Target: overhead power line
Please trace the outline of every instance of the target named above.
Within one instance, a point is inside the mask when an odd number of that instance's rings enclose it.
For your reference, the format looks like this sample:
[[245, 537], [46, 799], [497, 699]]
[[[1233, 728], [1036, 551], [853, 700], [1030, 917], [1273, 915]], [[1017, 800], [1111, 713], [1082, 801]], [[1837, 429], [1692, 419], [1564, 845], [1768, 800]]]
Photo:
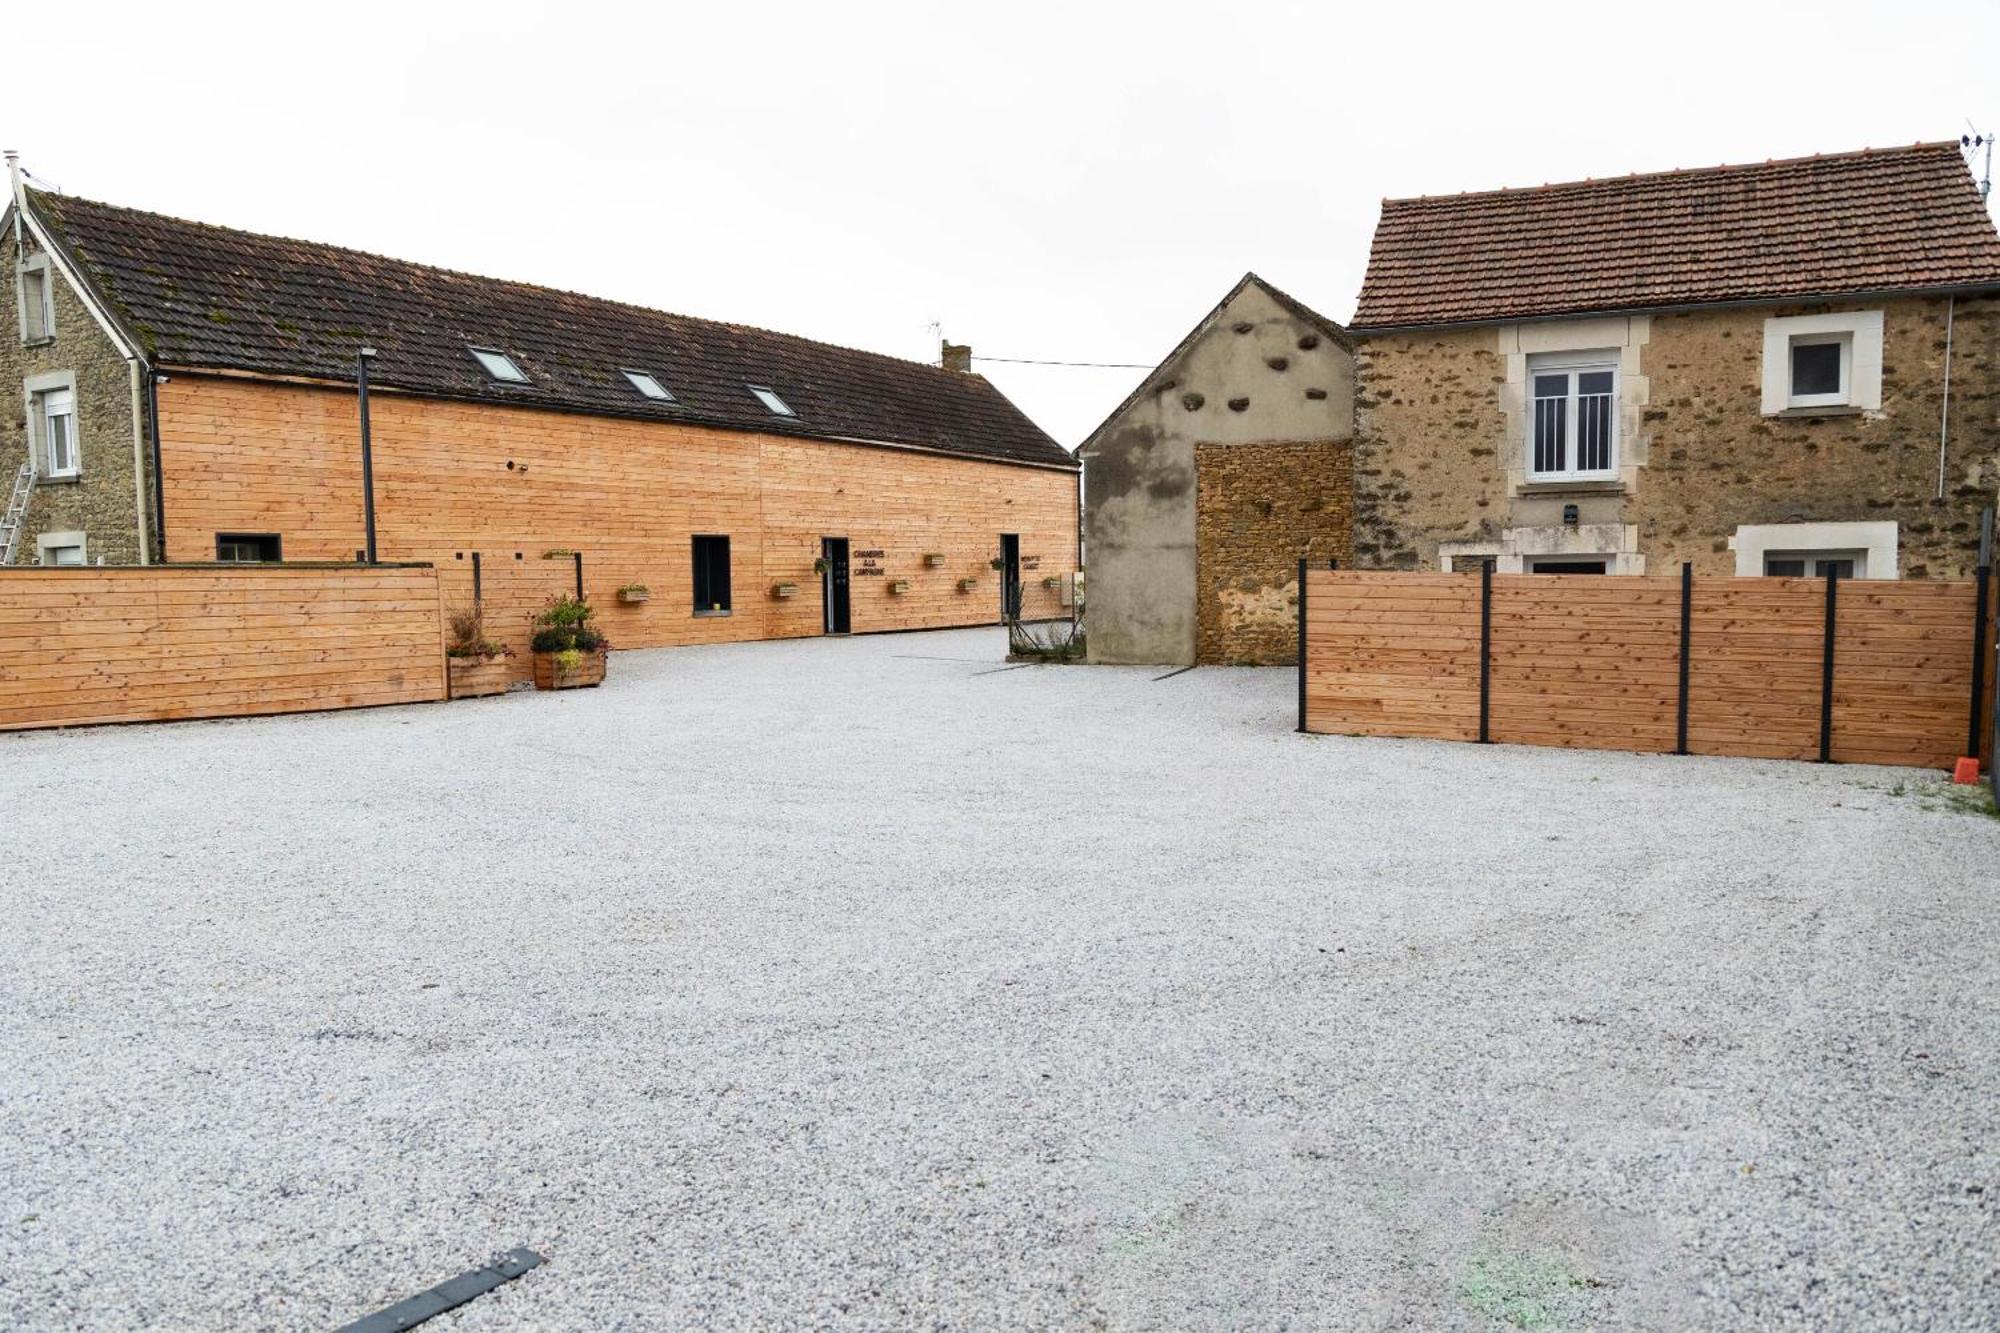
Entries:
[[1112, 363], [1001, 357], [974, 355], [970, 360], [988, 362], [1091, 368], [1153, 369], [1153, 365], [1137, 363]]

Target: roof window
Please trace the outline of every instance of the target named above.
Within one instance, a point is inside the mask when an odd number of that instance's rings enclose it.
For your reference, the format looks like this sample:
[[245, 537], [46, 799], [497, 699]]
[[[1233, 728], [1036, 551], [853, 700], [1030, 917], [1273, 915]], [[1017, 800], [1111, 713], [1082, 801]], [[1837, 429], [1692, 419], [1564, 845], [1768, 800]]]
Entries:
[[798, 414], [770, 387], [757, 385], [746, 385], [750, 392], [774, 415], [794, 417]]
[[508, 354], [494, 349], [471, 347], [469, 351], [495, 381], [510, 383], [529, 383], [528, 377]]
[[670, 402], [675, 401], [673, 394], [662, 385], [656, 376], [647, 371], [624, 368], [621, 372], [642, 395], [649, 399]]

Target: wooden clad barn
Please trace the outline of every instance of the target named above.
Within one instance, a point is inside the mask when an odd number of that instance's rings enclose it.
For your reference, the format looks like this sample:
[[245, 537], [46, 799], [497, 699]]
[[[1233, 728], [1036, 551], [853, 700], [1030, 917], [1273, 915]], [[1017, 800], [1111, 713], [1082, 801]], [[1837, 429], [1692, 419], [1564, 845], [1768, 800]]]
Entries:
[[[477, 277], [328, 246], [256, 235], [17, 187], [4, 238], [14, 272], [36, 272], [34, 323], [8, 349], [41, 359], [0, 371], [0, 391], [24, 395], [9, 419], [26, 427], [0, 439], [0, 482], [26, 489], [13, 556], [20, 562], [356, 561], [367, 548], [371, 493], [376, 558], [436, 564], [448, 604], [484, 606], [491, 635], [519, 643], [533, 607], [580, 579], [618, 648], [994, 623], [1010, 595], [1027, 617], [1062, 615], [1078, 559], [1076, 462], [980, 375], [513, 282]], [[366, 360], [372, 486], [364, 484], [359, 374]], [[51, 360], [79, 365], [69, 397], [47, 397]]]

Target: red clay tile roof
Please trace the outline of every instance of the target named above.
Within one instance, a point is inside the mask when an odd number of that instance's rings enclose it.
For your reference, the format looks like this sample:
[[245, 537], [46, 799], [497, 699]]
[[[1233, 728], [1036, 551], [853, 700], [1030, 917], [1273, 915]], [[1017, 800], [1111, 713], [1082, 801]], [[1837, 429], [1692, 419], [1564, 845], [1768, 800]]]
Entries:
[[2000, 284], [2000, 239], [1954, 142], [1471, 194], [1384, 201], [1352, 330], [1406, 327], [1703, 304]]
[[[269, 237], [36, 191], [30, 202], [162, 365], [353, 380], [357, 348], [374, 345], [373, 382], [428, 395], [833, 439], [861, 439], [1020, 462], [1075, 466], [1074, 458], [982, 377], [739, 325], [696, 319], [527, 284], [474, 276], [325, 245]], [[505, 350], [530, 378], [526, 385], [496, 384], [467, 352], [470, 345]], [[673, 404], [644, 398], [620, 372], [624, 367], [651, 371], [675, 397]], [[745, 386], [773, 387], [798, 417], [772, 415]]]

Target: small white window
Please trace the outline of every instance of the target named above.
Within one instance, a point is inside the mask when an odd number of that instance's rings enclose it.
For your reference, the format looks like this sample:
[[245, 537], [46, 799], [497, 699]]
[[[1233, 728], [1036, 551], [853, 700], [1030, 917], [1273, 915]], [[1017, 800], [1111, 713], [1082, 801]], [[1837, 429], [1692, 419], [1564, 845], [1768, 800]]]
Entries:
[[1835, 409], [1871, 411], [1881, 409], [1884, 315], [1879, 309], [1821, 315], [1774, 317], [1765, 320], [1761, 407], [1763, 415], [1790, 413], [1805, 415]]
[[1842, 578], [1867, 577], [1867, 550], [1812, 551], [1766, 551], [1764, 555], [1764, 574], [1768, 576], [1819, 577], [1835, 574]]
[[475, 347], [467, 349], [496, 381], [512, 383], [528, 383], [528, 377], [508, 354], [497, 350]]
[[774, 390], [766, 386], [748, 385], [750, 391], [773, 415], [796, 416], [795, 412], [789, 406]]
[[675, 401], [674, 397], [652, 373], [640, 370], [626, 369], [621, 372], [642, 395], [650, 399], [669, 402]]
[[54, 292], [46, 257], [34, 256], [22, 262], [19, 275], [19, 304], [22, 342], [35, 343], [52, 339], [55, 333]]
[[80, 461], [76, 432], [73, 389], [52, 389], [35, 395], [35, 409], [46, 474], [51, 477], [67, 477], [79, 475]]
[[1535, 482], [1607, 478], [1616, 476], [1617, 450], [1617, 368], [1615, 360], [1536, 358], [1529, 363], [1530, 401], [1529, 478]]
[[1789, 376], [1788, 407], [1846, 406], [1850, 400], [1853, 342], [1851, 334], [1815, 334], [1792, 336], [1789, 346]]

